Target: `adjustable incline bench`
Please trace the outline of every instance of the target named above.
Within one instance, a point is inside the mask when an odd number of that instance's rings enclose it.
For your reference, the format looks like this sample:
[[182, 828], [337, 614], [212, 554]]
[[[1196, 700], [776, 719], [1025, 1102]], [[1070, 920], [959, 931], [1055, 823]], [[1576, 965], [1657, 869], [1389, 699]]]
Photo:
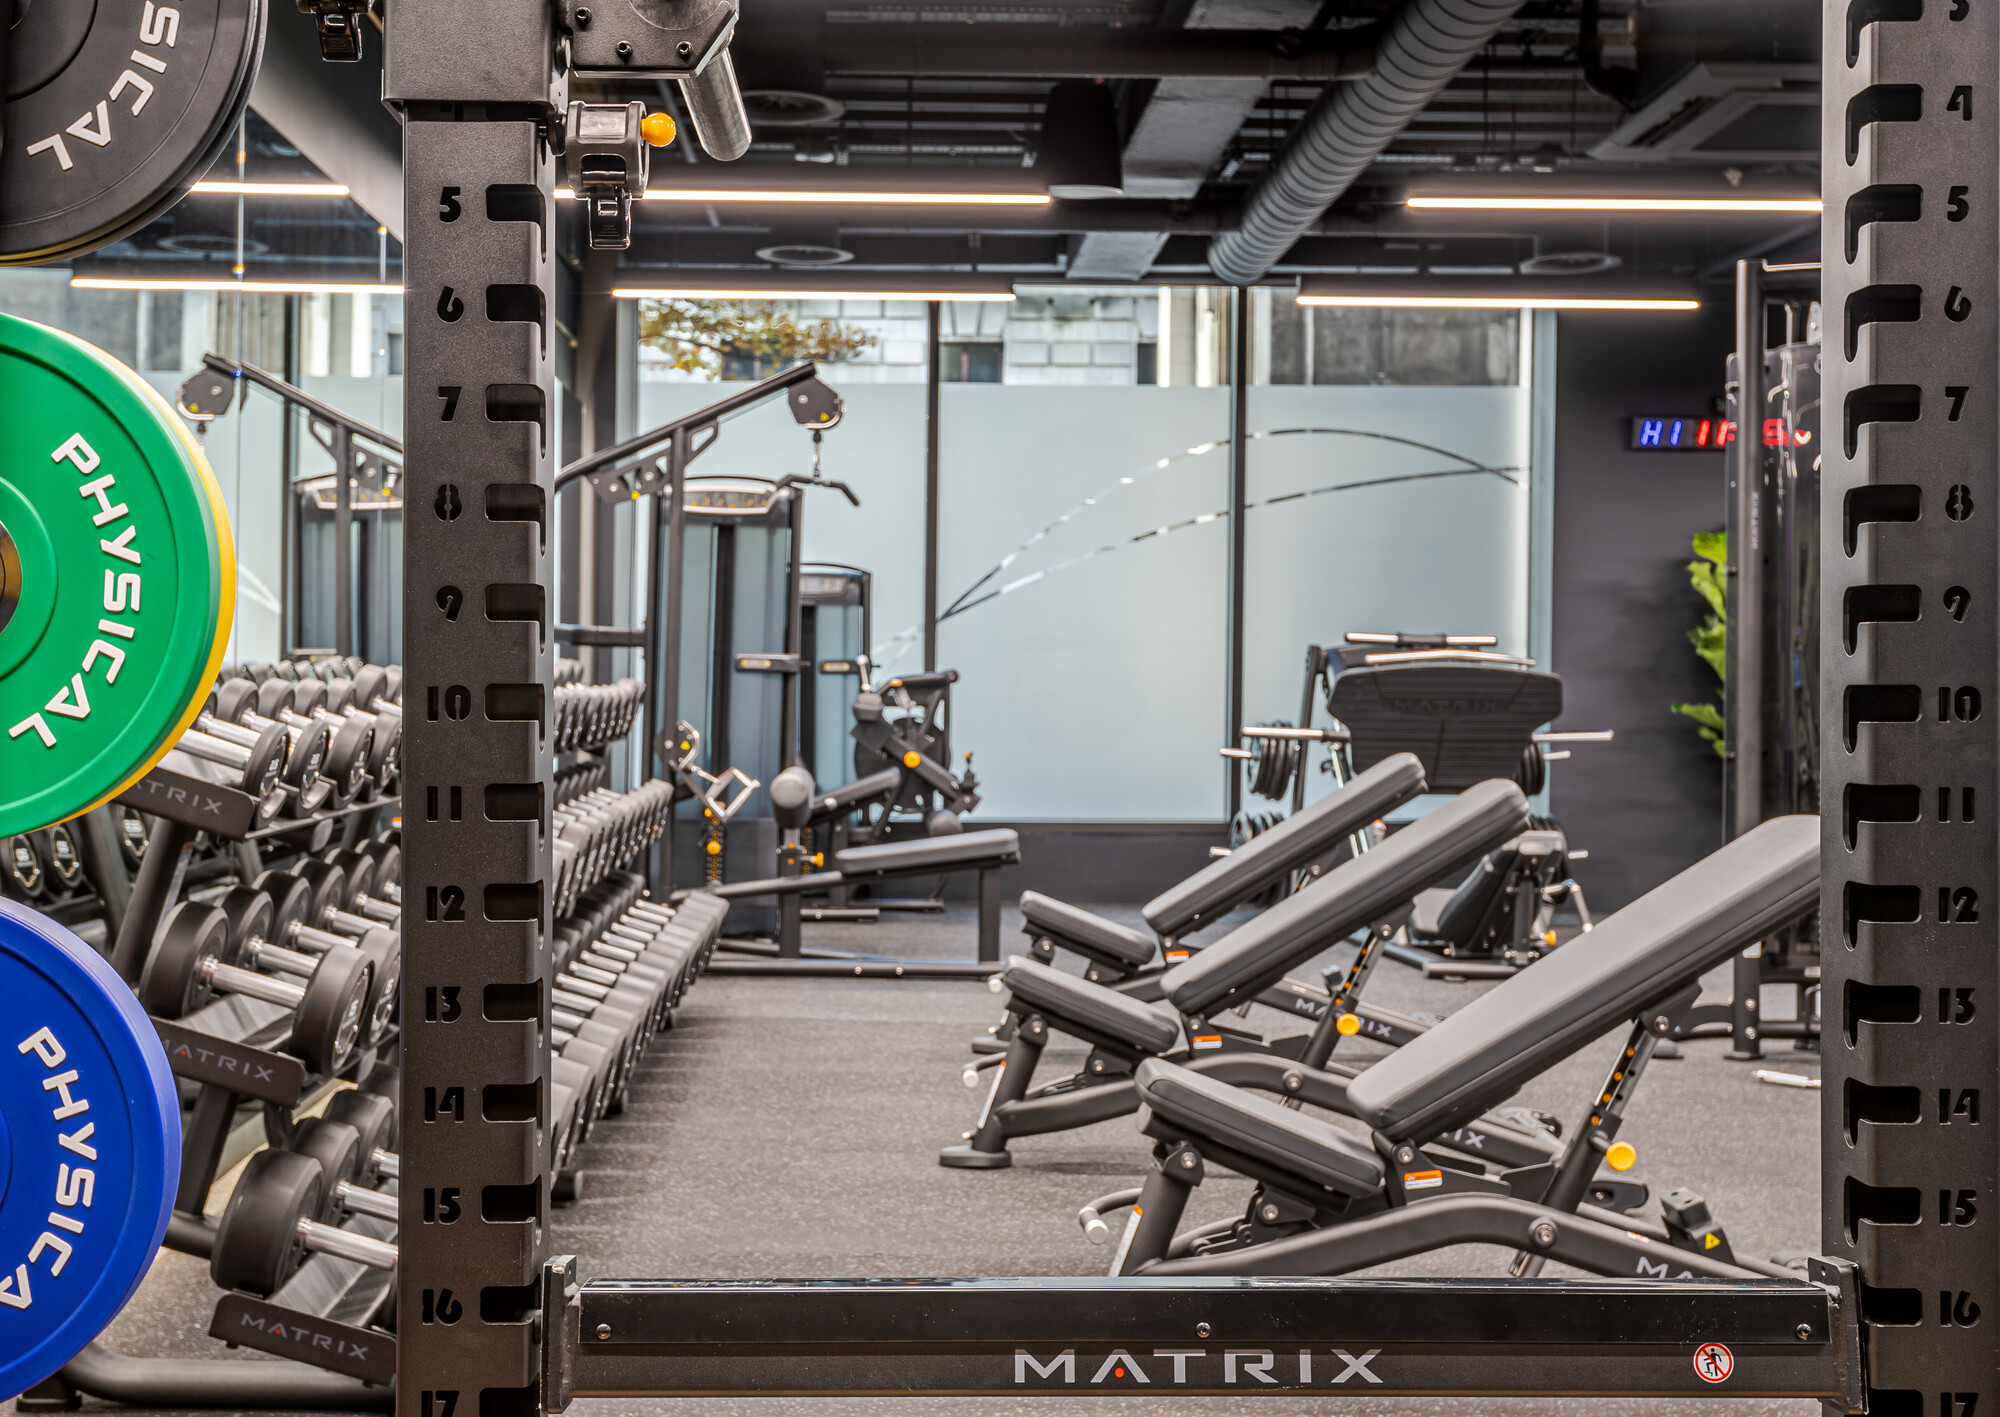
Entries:
[[[1415, 893], [1458, 871], [1522, 829], [1528, 818], [1527, 801], [1515, 783], [1496, 781], [1479, 784], [1357, 858], [1342, 864], [1161, 976], [1162, 1003], [1150, 1003], [1016, 956], [999, 981], [1009, 993], [1015, 1033], [976, 1127], [964, 1144], [943, 1150], [940, 1165], [990, 1170], [1011, 1165], [1008, 1137], [1069, 1129], [1131, 1112], [1139, 1103], [1128, 1070], [1145, 1058], [1210, 1056], [1193, 1065], [1266, 1073], [1275, 1091], [1295, 1062], [1322, 1069], [1341, 1037], [1359, 1032], [1353, 1007], [1383, 944], [1406, 916]], [[1298, 965], [1362, 928], [1367, 935], [1310, 1034], [1255, 1044], [1213, 1032], [1205, 1020], [1261, 997]], [[1028, 1096], [1033, 1074], [1051, 1030], [1088, 1042], [1096, 1050], [1081, 1073]], [[1409, 767], [1392, 761], [1369, 770], [1342, 791], [1372, 795], [1383, 790], [1385, 770], [1407, 784]]]
[[1297, 870], [1320, 874], [1324, 862], [1354, 834], [1426, 789], [1421, 763], [1409, 753], [1389, 757], [1351, 783], [1297, 813], [1145, 903], [1140, 913], [1156, 934], [1152, 937], [1080, 908], [1033, 891], [1023, 892], [1019, 903], [1034, 960], [1052, 964], [1057, 947], [1078, 954], [1087, 961], [1083, 978], [1092, 983], [1115, 984], [1138, 974], [1163, 958], [1173, 964], [1186, 955], [1175, 948], [1179, 938], [1215, 921]]
[[[1219, 920], [1236, 907], [1275, 886], [1285, 887], [1295, 871], [1317, 878], [1351, 838], [1391, 810], [1426, 791], [1422, 767], [1413, 755], [1398, 754], [1150, 900], [1141, 910], [1155, 937], [1034, 891], [1023, 892], [1019, 902], [1034, 961], [1053, 965], [1058, 947], [1079, 955], [1087, 961], [1082, 978], [1149, 1002], [1160, 1000], [1159, 981], [1166, 968], [1187, 958], [1192, 950], [1179, 946], [1179, 938]], [[1325, 1013], [1329, 998], [1324, 988], [1284, 979], [1259, 998], [1269, 1006], [1315, 1020]], [[1364, 1033], [1397, 1045], [1422, 1029], [1414, 1020], [1367, 1005], [1359, 1013]], [[975, 1048], [1004, 1046], [1012, 1031], [1002, 1028], [997, 1046], [992, 1038], [975, 1043]]]
[[[1536, 963], [1349, 1081], [1346, 1109], [1373, 1132], [1369, 1140], [1182, 1066], [1152, 1058], [1137, 1068], [1141, 1129], [1158, 1143], [1116, 1266], [1118, 1273], [1197, 1275], [1337, 1275], [1455, 1244], [1492, 1244], [1519, 1251], [1513, 1273], [1533, 1275], [1548, 1259], [1617, 1278], [1783, 1275], [1783, 1268], [1737, 1256], [1698, 1198], [1669, 1192], [1663, 1228], [1584, 1205], [1591, 1177], [1617, 1135], [1623, 1110], [1657, 1043], [1696, 1000], [1702, 973], [1818, 906], [1821, 826], [1817, 817], [1792, 816], [1765, 822], [1599, 924], [1586, 947]], [[1627, 1040], [1557, 1157], [1528, 1166], [1483, 1165], [1450, 1154], [1435, 1142], [1510, 1097], [1523, 1084], [1628, 1020]], [[1176, 1236], [1174, 1231], [1209, 1161], [1258, 1182], [1245, 1219]]]

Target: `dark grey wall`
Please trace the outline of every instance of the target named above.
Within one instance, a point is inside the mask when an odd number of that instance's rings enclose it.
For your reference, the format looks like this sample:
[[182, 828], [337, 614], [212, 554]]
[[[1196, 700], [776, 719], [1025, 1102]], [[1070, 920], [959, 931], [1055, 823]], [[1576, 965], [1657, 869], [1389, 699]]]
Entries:
[[[1141, 904], [1210, 863], [1209, 847], [1225, 845], [1227, 834], [1223, 824], [1007, 823], [971, 819], [968, 830], [1012, 826], [1020, 835], [1022, 864], [1002, 871], [1002, 898], [1011, 901], [1028, 889], [1075, 904]], [[955, 899], [971, 898], [976, 892], [976, 878], [963, 872], [949, 879], [946, 895]]]
[[1643, 454], [1626, 451], [1626, 418], [1644, 412], [1706, 412], [1722, 388], [1733, 311], [1726, 292], [1694, 316], [1562, 315], [1558, 332], [1553, 537], [1552, 662], [1565, 684], [1564, 728], [1616, 730], [1612, 744], [1577, 746], [1573, 759], [1552, 768], [1551, 807], [1576, 846], [1591, 852], [1575, 873], [1597, 912], [1623, 904], [1720, 845], [1721, 761], [1687, 718], [1668, 712], [1670, 702], [1713, 700], [1718, 686], [1685, 637], [1706, 611], [1685, 573], [1693, 533], [1722, 527], [1725, 489], [1721, 454]]

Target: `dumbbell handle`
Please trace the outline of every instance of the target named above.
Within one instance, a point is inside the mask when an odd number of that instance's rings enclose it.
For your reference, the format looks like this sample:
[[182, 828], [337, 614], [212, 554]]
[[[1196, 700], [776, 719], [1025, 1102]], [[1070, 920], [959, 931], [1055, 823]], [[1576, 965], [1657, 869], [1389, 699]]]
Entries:
[[367, 918], [373, 923], [394, 925], [401, 920], [401, 905], [366, 895], [356, 896], [353, 903], [356, 913]]
[[328, 1254], [378, 1269], [393, 1270], [397, 1264], [398, 1248], [396, 1244], [302, 1217], [296, 1224], [296, 1234], [305, 1248], [311, 1251]]
[[337, 1183], [334, 1189], [334, 1198], [338, 1204], [353, 1213], [391, 1221], [399, 1220], [399, 1201], [396, 1197], [343, 1180]]
[[187, 731], [176, 743], [177, 747], [193, 756], [210, 761], [242, 773], [249, 767], [251, 754], [247, 748], [237, 743], [212, 736], [198, 729]]
[[193, 730], [211, 737], [249, 749], [255, 749], [262, 736], [258, 730], [219, 718], [209, 712], [205, 711], [198, 715], [192, 726]]
[[352, 937], [309, 926], [295, 921], [288, 925], [284, 933], [286, 940], [300, 943], [321, 952], [338, 947], [351, 947], [355, 941]]
[[205, 956], [198, 966], [199, 976], [203, 982], [227, 992], [244, 995], [295, 1010], [306, 995], [304, 986], [222, 962], [213, 956]]
[[254, 964], [309, 978], [319, 966], [319, 957], [285, 948], [253, 936], [247, 943], [246, 952]]
[[375, 1147], [370, 1153], [370, 1164], [383, 1175], [395, 1179], [400, 1179], [400, 1157], [398, 1153]]
[[357, 938], [372, 930], [381, 928], [382, 922], [334, 907], [325, 911], [325, 924], [339, 933]]
[[402, 889], [399, 883], [389, 882], [380, 882], [377, 886], [383, 900], [400, 908], [402, 901]]

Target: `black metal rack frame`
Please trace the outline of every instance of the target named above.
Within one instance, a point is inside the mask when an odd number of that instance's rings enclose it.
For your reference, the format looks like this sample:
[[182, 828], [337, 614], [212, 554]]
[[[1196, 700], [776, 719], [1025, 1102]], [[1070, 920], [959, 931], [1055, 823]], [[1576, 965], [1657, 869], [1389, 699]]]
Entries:
[[[388, 12], [386, 91], [406, 115], [410, 498], [406, 569], [406, 660], [414, 667], [406, 776], [419, 810], [406, 825], [406, 1000], [444, 984], [481, 1003], [452, 1022], [414, 1021], [403, 1042], [406, 1132], [397, 1409], [427, 1417], [525, 1417], [591, 1394], [1102, 1391], [1122, 1356], [1189, 1390], [1294, 1396], [1308, 1380], [1318, 1393], [1815, 1395], [1843, 1411], [1971, 1417], [2000, 1374], [2000, 1286], [2000, 1250], [1979, 1240], [2000, 1210], [2000, 1135], [1970, 1118], [2000, 1059], [1995, 746], [1979, 709], [2000, 693], [1996, 540], [1983, 520], [1999, 508], [2000, 212], [1989, 183], [2000, 156], [2000, 6], [1833, 3], [1825, 15], [1827, 299], [1855, 353], [1827, 359], [1826, 389], [1842, 427], [1828, 442], [1825, 558], [1825, 918], [1843, 929], [1826, 967], [1831, 1030], [1822, 1134], [1825, 1260], [1797, 1283], [1271, 1279], [1213, 1287], [1142, 1280], [578, 1282], [576, 1261], [546, 1259], [545, 1117], [549, 756], [535, 714], [553, 683], [547, 617], [448, 616], [436, 592], [453, 584], [547, 607], [546, 509], [555, 485], [543, 420], [449, 417], [450, 408], [551, 406], [553, 171], [541, 128], [567, 97], [549, 8], [540, 0], [487, 0], [475, 29], [449, 0], [401, 0]], [[454, 1224], [425, 1223], [422, 1196], [447, 1184], [483, 1198]], [[454, 1085], [481, 1099], [461, 1120], [424, 1103]], [[1984, 798], [1986, 814], [1928, 815], [1940, 785], [1954, 804]], [[654, 535], [656, 570], [681, 521], [672, 497]], [[670, 467], [682, 471], [695, 451], [689, 424], [672, 431]], [[1871, 615], [1916, 586], [1922, 615]], [[1836, 636], [1851, 612], [1858, 628], [1852, 652]], [[441, 811], [452, 792], [484, 811]]]

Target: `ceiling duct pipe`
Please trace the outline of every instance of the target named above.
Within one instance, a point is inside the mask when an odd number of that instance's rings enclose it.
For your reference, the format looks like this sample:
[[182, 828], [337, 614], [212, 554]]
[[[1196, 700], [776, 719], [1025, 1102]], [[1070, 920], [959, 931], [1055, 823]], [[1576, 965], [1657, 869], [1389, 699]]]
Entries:
[[1328, 209], [1404, 129], [1521, 8], [1524, 0], [1407, 0], [1378, 47], [1374, 72], [1364, 79], [1326, 90], [1245, 204], [1241, 228], [1214, 238], [1208, 250], [1210, 269], [1230, 284], [1247, 285], [1260, 280], [1304, 231]]

